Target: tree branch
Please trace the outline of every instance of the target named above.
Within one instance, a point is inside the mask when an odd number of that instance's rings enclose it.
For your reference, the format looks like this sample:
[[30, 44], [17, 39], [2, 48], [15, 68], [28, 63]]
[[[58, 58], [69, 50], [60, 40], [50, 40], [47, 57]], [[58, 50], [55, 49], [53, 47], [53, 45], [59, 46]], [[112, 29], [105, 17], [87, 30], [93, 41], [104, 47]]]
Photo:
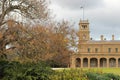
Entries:
[[5, 6], [4, 8], [6, 0], [3, 0], [2, 8], [2, 12], [3, 14], [5, 10]]

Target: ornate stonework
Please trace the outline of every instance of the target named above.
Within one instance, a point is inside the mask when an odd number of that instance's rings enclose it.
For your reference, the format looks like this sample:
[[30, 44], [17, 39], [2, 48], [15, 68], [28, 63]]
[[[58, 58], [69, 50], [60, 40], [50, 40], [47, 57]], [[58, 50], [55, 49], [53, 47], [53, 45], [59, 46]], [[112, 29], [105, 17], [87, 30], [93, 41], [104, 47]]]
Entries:
[[107, 40], [103, 38], [105, 37], [102, 35], [101, 36], [101, 40], [97, 40], [97, 41], [90, 39], [90, 35], [89, 24], [88, 20], [81, 20], [79, 24], [80, 29], [78, 33], [79, 37], [79, 43], [78, 47], [79, 51], [78, 53], [75, 53], [71, 55], [71, 65], [69, 65], [73, 68], [78, 67], [89, 67], [87, 68], [96, 67], [120, 67], [120, 40], [114, 40], [114, 35], [112, 35], [112, 39], [111, 40]]

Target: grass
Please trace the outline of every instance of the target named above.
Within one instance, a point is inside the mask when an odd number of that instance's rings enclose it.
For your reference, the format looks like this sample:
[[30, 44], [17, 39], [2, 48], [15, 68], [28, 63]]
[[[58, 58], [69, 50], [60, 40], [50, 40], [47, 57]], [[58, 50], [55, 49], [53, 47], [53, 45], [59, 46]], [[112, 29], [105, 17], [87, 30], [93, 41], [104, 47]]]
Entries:
[[120, 68], [82, 68], [83, 70], [88, 71], [90, 70], [91, 71], [104, 73], [111, 73], [115, 74], [120, 75]]
[[[56, 72], [54, 76], [53, 74], [52, 77], [54, 80], [120, 80], [120, 68], [73, 68], [75, 69], [67, 68], [53, 68], [53, 70], [57, 70], [54, 72]], [[56, 78], [56, 79], [53, 78], [57, 77]]]
[[93, 69], [96, 70], [100, 71], [104, 73], [111, 73], [115, 74], [120, 75], [120, 68], [97, 68]]
[[[103, 73], [112, 73], [118, 75], [120, 75], [120, 68], [82, 68], [83, 69], [81, 70], [88, 71], [96, 72]], [[65, 69], [65, 68], [62, 68], [58, 69], [55, 70], [61, 70]], [[77, 68], [77, 69], [81, 69], [81, 68]], [[69, 70], [69, 68], [66, 68], [67, 69]]]

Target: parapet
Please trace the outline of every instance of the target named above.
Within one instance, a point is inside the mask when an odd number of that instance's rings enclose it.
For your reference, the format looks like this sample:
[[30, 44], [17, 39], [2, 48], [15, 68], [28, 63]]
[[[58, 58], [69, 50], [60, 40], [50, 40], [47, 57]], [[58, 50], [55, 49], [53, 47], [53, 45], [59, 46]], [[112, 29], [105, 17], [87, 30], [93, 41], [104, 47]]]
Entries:
[[89, 23], [89, 20], [80, 20], [80, 23]]

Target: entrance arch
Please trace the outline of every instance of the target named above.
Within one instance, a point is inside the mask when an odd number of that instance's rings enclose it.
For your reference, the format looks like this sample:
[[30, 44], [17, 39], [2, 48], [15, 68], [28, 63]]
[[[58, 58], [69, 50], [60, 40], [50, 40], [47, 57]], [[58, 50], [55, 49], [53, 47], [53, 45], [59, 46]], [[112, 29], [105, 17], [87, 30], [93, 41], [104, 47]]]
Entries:
[[98, 66], [98, 62], [97, 58], [91, 58], [90, 61], [90, 67], [97, 67]]
[[76, 67], [81, 67], [81, 59], [80, 58], [76, 58]]
[[109, 67], [116, 67], [116, 59], [114, 58], [110, 58], [109, 61]]
[[89, 59], [85, 58], [83, 60], [83, 67], [88, 67], [88, 60]]
[[107, 67], [107, 59], [105, 58], [101, 58], [100, 61], [100, 67]]

